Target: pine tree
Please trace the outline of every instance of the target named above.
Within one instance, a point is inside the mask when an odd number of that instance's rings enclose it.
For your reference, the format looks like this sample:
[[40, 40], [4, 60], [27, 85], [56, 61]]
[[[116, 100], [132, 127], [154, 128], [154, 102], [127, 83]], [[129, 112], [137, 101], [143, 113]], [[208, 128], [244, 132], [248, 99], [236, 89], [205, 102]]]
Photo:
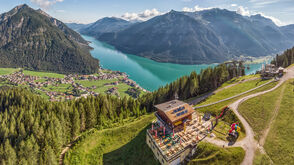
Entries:
[[71, 118], [72, 124], [72, 129], [71, 134], [72, 140], [79, 134], [80, 130], [80, 124], [81, 126], [80, 121], [80, 115], [77, 109], [75, 108], [73, 109], [72, 120]]

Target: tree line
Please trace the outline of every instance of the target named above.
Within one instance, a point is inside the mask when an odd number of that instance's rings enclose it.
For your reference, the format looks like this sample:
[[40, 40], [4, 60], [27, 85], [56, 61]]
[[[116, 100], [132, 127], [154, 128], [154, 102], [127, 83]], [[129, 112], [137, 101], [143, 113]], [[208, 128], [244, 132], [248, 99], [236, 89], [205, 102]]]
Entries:
[[223, 64], [219, 65], [214, 68], [208, 68], [204, 70], [199, 74], [193, 72], [188, 76], [184, 76], [173, 82], [165, 86], [160, 88], [156, 91], [145, 95], [137, 99], [127, 98], [119, 98], [108, 95], [101, 95], [94, 97], [82, 98], [74, 101], [62, 102], [51, 102], [36, 95], [26, 89], [16, 88], [11, 88], [0, 90], [0, 164], [57, 164], [59, 155], [64, 145], [67, 144], [83, 132], [92, 128], [103, 128], [107, 127], [113, 123], [121, 123], [125, 120], [131, 117], [135, 118], [150, 112], [154, 111], [153, 105], [173, 99], [176, 94], [181, 99], [185, 99], [199, 95], [215, 89], [228, 80], [236, 76], [244, 75], [244, 66], [235, 62], [231, 64]]
[[226, 64], [221, 64], [213, 68], [210, 67], [201, 71], [199, 75], [194, 71], [188, 76], [184, 76], [171, 83], [166, 85], [151, 93], [145, 95], [139, 99], [141, 103], [142, 107], [146, 107], [147, 111], [150, 112], [154, 110], [153, 104], [154, 105], [168, 101], [174, 99], [176, 95], [180, 100], [184, 100], [190, 98], [204, 94], [217, 88], [221, 86], [225, 82], [235, 77], [241, 76], [245, 75], [245, 68], [242, 61], [233, 61], [232, 63]]
[[137, 117], [146, 113], [146, 109], [140, 109], [140, 103], [136, 100], [129, 98], [120, 99], [115, 97], [103, 95], [95, 97], [90, 97], [68, 102], [51, 102], [33, 94], [24, 89], [16, 88], [12, 88], [0, 91], [0, 164], [57, 164], [59, 155], [64, 145], [68, 143], [83, 131], [96, 127], [107, 127], [110, 123], [121, 122], [125, 119], [131, 117]]
[[272, 62], [270, 63], [277, 65], [275, 66], [280, 66], [285, 68], [291, 65], [292, 64], [294, 64], [294, 47], [291, 49], [287, 49], [284, 53], [280, 55], [276, 55], [276, 56]]

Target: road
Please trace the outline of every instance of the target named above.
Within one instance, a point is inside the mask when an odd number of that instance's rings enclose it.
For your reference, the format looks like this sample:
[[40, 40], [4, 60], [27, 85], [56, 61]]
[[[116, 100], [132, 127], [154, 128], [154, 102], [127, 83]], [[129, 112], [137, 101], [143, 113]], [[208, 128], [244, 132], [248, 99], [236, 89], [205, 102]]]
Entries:
[[[211, 96], [225, 89], [230, 88], [239, 84], [242, 83], [249, 81], [260, 79], [261, 78], [251, 78], [249, 79], [248, 79], [241, 81], [235, 83], [224, 87], [213, 91], [211, 92], [209, 92], [201, 96], [196, 98], [188, 103], [191, 105], [195, 105], [201, 102]], [[204, 106], [208, 106], [210, 105], [206, 105]]]
[[272, 80], [266, 83], [261, 85], [249, 90], [236, 95], [231, 97], [220, 100], [219, 101], [204, 105], [195, 107], [193, 108], [196, 109], [206, 107], [220, 103], [225, 101], [230, 100], [234, 98], [236, 98], [240, 96], [248, 93], [262, 87], [267, 85], [273, 82], [274, 81], [276, 80]]
[[[281, 78], [278, 84], [274, 87], [268, 90], [253, 94], [240, 99], [230, 105], [229, 106], [239, 119], [242, 123], [246, 132], [246, 137], [242, 140], [234, 144], [234, 147], [240, 146], [244, 149], [246, 153], [243, 161], [240, 165], [251, 165], [253, 164], [254, 156], [256, 150], [258, 147], [261, 151], [261, 152], [265, 153], [265, 151], [261, 145], [254, 139], [254, 133], [251, 127], [244, 117], [239, 113], [238, 108], [240, 104], [249, 99], [273, 91], [279, 87], [286, 81], [290, 79], [294, 78], [294, 67], [292, 67], [286, 70], [286, 74]], [[228, 146], [227, 142], [219, 140], [213, 139], [206, 139], [207, 141], [217, 145], [220, 146]]]

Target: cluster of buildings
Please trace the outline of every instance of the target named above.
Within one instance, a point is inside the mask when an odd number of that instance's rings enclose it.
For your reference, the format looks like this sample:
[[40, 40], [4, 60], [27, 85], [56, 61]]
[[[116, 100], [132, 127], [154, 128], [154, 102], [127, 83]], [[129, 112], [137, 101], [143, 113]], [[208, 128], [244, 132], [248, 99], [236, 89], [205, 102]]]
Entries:
[[276, 77], [281, 77], [283, 76], [284, 68], [275, 66], [274, 64], [268, 64], [264, 65], [263, 63], [262, 67], [261, 74], [262, 79], [270, 79]]
[[210, 132], [212, 128], [210, 120], [203, 120], [201, 115], [196, 113], [191, 106], [184, 102], [177, 100], [173, 100], [162, 104], [156, 105], [157, 111], [155, 112], [156, 120], [152, 123], [152, 127], [147, 130], [146, 137], [146, 142], [153, 152], [155, 157], [161, 164], [166, 165], [175, 165], [183, 163], [187, 158], [187, 157], [191, 156], [196, 152], [197, 144], [205, 138]]
[[99, 75], [81, 75], [73, 74], [66, 76], [72, 78], [73, 78], [77, 80], [89, 80], [89, 81], [93, 80], [97, 81], [98, 80], [105, 80], [116, 79], [120, 79], [121, 77], [126, 78], [127, 78], [127, 75], [125, 73], [117, 71], [109, 71], [109, 73], [100, 72]]
[[[40, 91], [44, 93], [49, 97], [51, 101], [69, 100], [76, 99], [82, 97], [86, 97], [90, 95], [96, 96], [99, 94], [93, 91], [98, 87], [94, 85], [90, 87], [86, 87], [75, 81], [77, 80], [88, 81], [111, 80], [115, 79], [119, 80], [111, 83], [104, 84], [105, 86], [109, 85], [110, 86], [117, 86], [120, 82], [125, 83], [130, 86], [142, 90], [147, 91], [142, 88], [133, 81], [129, 79], [125, 73], [117, 71], [109, 71], [102, 71], [96, 75], [79, 75], [75, 74], [65, 75], [64, 78], [40, 77], [36, 76], [26, 75], [21, 71], [16, 72], [8, 75], [0, 75], [0, 78], [4, 79], [8, 83], [15, 86], [24, 85], [22, 86], [27, 86], [37, 91]], [[69, 88], [62, 92], [58, 91], [54, 91], [54, 89], [50, 90], [46, 87], [51, 87], [55, 88], [56, 86], [57, 88], [62, 84], [69, 84]], [[105, 92], [110, 94], [119, 95], [117, 87], [111, 87]]]
[[137, 84], [136, 83], [136, 82], [126, 77], [127, 78], [123, 78], [122, 81], [122, 82], [132, 87], [137, 88], [145, 92], [149, 92], [148, 91], [141, 87]]

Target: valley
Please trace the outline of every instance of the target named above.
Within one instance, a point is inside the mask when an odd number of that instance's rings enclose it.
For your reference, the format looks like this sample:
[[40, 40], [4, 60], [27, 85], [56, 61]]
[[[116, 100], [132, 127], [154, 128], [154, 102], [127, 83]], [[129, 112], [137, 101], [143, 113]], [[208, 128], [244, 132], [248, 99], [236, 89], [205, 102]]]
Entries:
[[142, 95], [147, 91], [139, 86], [133, 81], [129, 79], [127, 75], [121, 72], [117, 72], [108, 70], [100, 70], [97, 74], [91, 75], [81, 75], [75, 74], [67, 75], [45, 72], [27, 71], [29, 70], [6, 68], [0, 68], [0, 87], [3, 86], [20, 87], [29, 89], [46, 99], [48, 99], [51, 101], [60, 101], [77, 99], [82, 97], [95, 96], [100, 94], [104, 95], [108, 94], [119, 97], [130, 97], [137, 98]]
[[[126, 73], [129, 77], [140, 85], [140, 86], [149, 91], [153, 91], [174, 81], [179, 78], [183, 76], [188, 75], [193, 71], [199, 73], [204, 69], [218, 65], [216, 64], [187, 65], [164, 63], [158, 62], [145, 58], [123, 53], [118, 51], [111, 46], [99, 41], [92, 37], [86, 36], [83, 35], [83, 38], [88, 41], [90, 41], [90, 45], [93, 49], [91, 53], [93, 57], [99, 59], [101, 67], [107, 69], [114, 70], [118, 70]], [[268, 63], [270, 58], [265, 58], [253, 63], [244, 64], [250, 68], [245, 70], [246, 75], [255, 74], [256, 71], [261, 69], [262, 65]]]

